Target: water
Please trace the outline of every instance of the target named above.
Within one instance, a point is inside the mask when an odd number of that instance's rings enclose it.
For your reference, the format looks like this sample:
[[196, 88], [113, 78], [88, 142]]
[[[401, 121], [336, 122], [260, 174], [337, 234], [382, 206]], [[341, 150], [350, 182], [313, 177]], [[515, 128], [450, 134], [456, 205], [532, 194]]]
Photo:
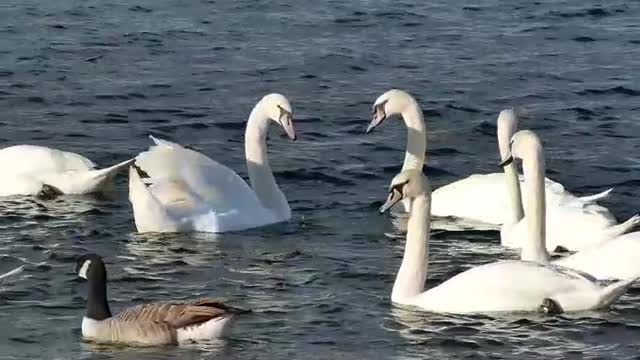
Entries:
[[[508, 4], [492, 0], [473, 7], [461, 1], [316, 1], [61, 1], [5, 0], [0, 5], [0, 137], [3, 145], [27, 143], [47, 145], [84, 154], [104, 166], [145, 151], [152, 134], [192, 146], [246, 176], [242, 140], [244, 123], [253, 105], [264, 94], [277, 91], [286, 94], [292, 102], [299, 141], [290, 143], [280, 129], [272, 129], [269, 144], [272, 168], [293, 209], [294, 219], [289, 223], [234, 234], [136, 235], [124, 176], [118, 178], [115, 193], [102, 197], [68, 197], [52, 201], [16, 198], [0, 202], [0, 274], [18, 269], [0, 280], [0, 358], [190, 359], [195, 358], [353, 359], [372, 358], [634, 358], [640, 349], [640, 291], [636, 287], [609, 311], [557, 316], [444, 316], [409, 311], [390, 306], [390, 290], [402, 254], [402, 235], [375, 211], [385, 196], [384, 187], [400, 167], [406, 132], [399, 121], [390, 120], [369, 136], [364, 134], [374, 98], [391, 87], [405, 88], [420, 100], [428, 122], [428, 172], [436, 186], [470, 174], [496, 171], [495, 117], [502, 108], [515, 105], [524, 118], [522, 126], [536, 130], [544, 141], [549, 176], [581, 195], [616, 186], [614, 195], [606, 203], [621, 220], [639, 211], [640, 113], [640, 4], [636, 1], [516, 1]], [[80, 342], [80, 328], [86, 289], [72, 271], [75, 257], [89, 251], [103, 254], [108, 265], [112, 310], [150, 300], [179, 299], [204, 295], [218, 296], [255, 311], [238, 323], [229, 341], [183, 347], [139, 349], [97, 346]], [[433, 240], [430, 286], [474, 265], [517, 255], [498, 246], [498, 233], [438, 233]]]

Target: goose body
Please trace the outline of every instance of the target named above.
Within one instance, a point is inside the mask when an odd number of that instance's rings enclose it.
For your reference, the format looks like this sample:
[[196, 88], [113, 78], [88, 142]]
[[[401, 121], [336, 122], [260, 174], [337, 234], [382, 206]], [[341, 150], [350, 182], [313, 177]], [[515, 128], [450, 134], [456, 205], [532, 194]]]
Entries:
[[[546, 209], [544, 193], [545, 189], [541, 180], [544, 176], [545, 169], [543, 149], [538, 137], [531, 131], [519, 131], [513, 138], [513, 145], [507, 158], [517, 157], [522, 159], [525, 176], [529, 178], [529, 183], [525, 183], [525, 197], [527, 201], [526, 206], [529, 210], [525, 217], [518, 220], [518, 216], [513, 216], [518, 222], [510, 227], [503, 226], [502, 234], [503, 242], [506, 235], [513, 237], [519, 237], [517, 241], [522, 247], [521, 259], [534, 261], [542, 263], [549, 263], [550, 259], [546, 237], [552, 230], [548, 228], [545, 233], [546, 222], [554, 221], [556, 225], [552, 228], [563, 229], [563, 235], [567, 239], [562, 243], [579, 245], [591, 241], [590, 246], [584, 247], [576, 253], [553, 262], [553, 264], [589, 274], [600, 280], [623, 279], [634, 279], [640, 277], [640, 232], [629, 233], [622, 235], [619, 229], [623, 224], [610, 228], [611, 234], [603, 240], [602, 233], [591, 233], [578, 226], [579, 221], [569, 221], [563, 226], [562, 222], [566, 220], [566, 214], [560, 214], [553, 210], [545, 215]], [[580, 237], [585, 237], [590, 241], [585, 241]]]
[[129, 199], [132, 204], [136, 226], [139, 232], [222, 232], [243, 230], [288, 220], [292, 215], [286, 198], [276, 183], [268, 163], [265, 144], [268, 125], [272, 119], [283, 126], [291, 138], [295, 140], [290, 105], [282, 95], [273, 94], [265, 97], [254, 108], [248, 122], [245, 137], [245, 150], [251, 186], [232, 170], [201, 153], [169, 141], [153, 138], [154, 144], [149, 150], [140, 154], [136, 159], [136, 165], [150, 177], [144, 180], [134, 168], [130, 168]]
[[82, 322], [82, 335], [85, 340], [93, 342], [145, 346], [178, 344], [193, 341], [218, 339], [227, 335], [239, 311], [229, 307], [218, 300], [211, 298], [205, 298], [182, 302], [156, 302], [139, 305], [125, 309], [116, 316], [112, 316], [107, 300], [106, 285], [106, 269], [102, 260], [98, 255], [90, 254], [81, 257], [77, 263], [76, 270], [79, 276], [89, 281], [89, 290], [87, 310]]
[[36, 195], [47, 185], [62, 194], [86, 194], [100, 192], [108, 188], [114, 175], [119, 171], [127, 167], [134, 160], [129, 160], [104, 169], [97, 169], [92, 161], [81, 155], [41, 146], [27, 145], [17, 145], [9, 147], [0, 150], [0, 196], [23, 195]]
[[[424, 286], [428, 268], [431, 192], [428, 180], [419, 169], [404, 170], [392, 180], [388, 200], [379, 210], [383, 213], [405, 198], [410, 200], [410, 211], [404, 256], [393, 287], [391, 299], [394, 303], [418, 307], [427, 311], [449, 313], [468, 313], [538, 311], [546, 304], [553, 303], [564, 311], [577, 311], [598, 309], [608, 306], [620, 297], [636, 279], [618, 281], [605, 287], [589, 275], [564, 267], [532, 261], [502, 261], [476, 267], [459, 274], [437, 286], [425, 291]], [[406, 106], [417, 106], [408, 93], [393, 89], [378, 98], [374, 106], [376, 114], [369, 128], [375, 127], [389, 114], [404, 113]], [[531, 220], [531, 227], [537, 224]]]

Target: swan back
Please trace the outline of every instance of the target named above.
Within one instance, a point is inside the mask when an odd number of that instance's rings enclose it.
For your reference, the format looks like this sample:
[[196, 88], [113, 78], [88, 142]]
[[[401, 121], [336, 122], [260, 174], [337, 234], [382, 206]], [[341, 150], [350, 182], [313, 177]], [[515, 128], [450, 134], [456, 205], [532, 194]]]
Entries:
[[90, 170], [95, 169], [95, 164], [90, 160], [78, 154], [58, 150], [40, 146], [28, 145], [17, 145], [0, 150], [0, 166], [4, 174], [20, 174], [39, 173]]

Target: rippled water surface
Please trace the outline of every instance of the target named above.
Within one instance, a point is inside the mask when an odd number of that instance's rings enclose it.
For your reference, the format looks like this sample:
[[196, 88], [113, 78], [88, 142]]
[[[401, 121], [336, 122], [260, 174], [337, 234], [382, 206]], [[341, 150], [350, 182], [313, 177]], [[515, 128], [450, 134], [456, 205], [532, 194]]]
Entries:
[[[428, 122], [428, 173], [437, 186], [472, 173], [496, 171], [495, 117], [502, 108], [515, 105], [523, 116], [523, 127], [535, 129], [544, 140], [549, 175], [580, 195], [616, 186], [615, 194], [606, 203], [620, 219], [639, 211], [640, 142], [640, 3], [636, 1], [485, 1], [473, 6], [463, 1], [298, 1], [4, 0], [0, 4], [0, 140], [3, 146], [30, 142], [80, 152], [104, 166], [146, 150], [149, 133], [192, 146], [246, 176], [243, 154], [243, 127], [251, 108], [263, 94], [276, 91], [286, 94], [294, 105], [298, 142], [287, 141], [281, 129], [272, 129], [269, 144], [272, 168], [295, 213], [290, 223], [233, 234], [136, 235], [124, 176], [118, 178], [114, 193], [101, 197], [66, 197], [51, 201], [15, 197], [0, 202], [0, 275], [15, 270], [0, 279], [0, 359], [54, 358], [137, 359], [201, 358], [346, 359], [409, 358], [635, 358], [640, 350], [640, 286], [632, 290], [609, 311], [557, 316], [443, 316], [392, 307], [388, 298], [404, 244], [401, 234], [375, 211], [385, 196], [384, 186], [399, 168], [406, 132], [399, 121], [391, 120], [372, 135], [363, 135], [374, 98], [391, 87], [405, 88], [419, 98]], [[140, 349], [97, 346], [80, 342], [80, 327], [86, 289], [72, 271], [75, 257], [89, 251], [103, 254], [108, 265], [110, 299], [114, 310], [144, 301], [175, 299], [206, 295], [218, 296], [255, 311], [239, 321], [229, 341], [180, 347]], [[429, 286], [470, 267], [517, 254], [499, 247], [499, 233], [465, 232], [434, 234]]]

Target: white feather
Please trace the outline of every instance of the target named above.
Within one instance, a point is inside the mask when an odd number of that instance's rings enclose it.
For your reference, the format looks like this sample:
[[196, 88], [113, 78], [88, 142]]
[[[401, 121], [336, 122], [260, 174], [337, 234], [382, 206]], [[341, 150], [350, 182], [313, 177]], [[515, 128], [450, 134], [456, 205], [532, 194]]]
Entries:
[[235, 316], [231, 315], [228, 315], [212, 319], [204, 323], [197, 325], [179, 329], [177, 331], [177, 338], [179, 343], [189, 342], [190, 341], [209, 340], [218, 339], [227, 336], [235, 320]]

